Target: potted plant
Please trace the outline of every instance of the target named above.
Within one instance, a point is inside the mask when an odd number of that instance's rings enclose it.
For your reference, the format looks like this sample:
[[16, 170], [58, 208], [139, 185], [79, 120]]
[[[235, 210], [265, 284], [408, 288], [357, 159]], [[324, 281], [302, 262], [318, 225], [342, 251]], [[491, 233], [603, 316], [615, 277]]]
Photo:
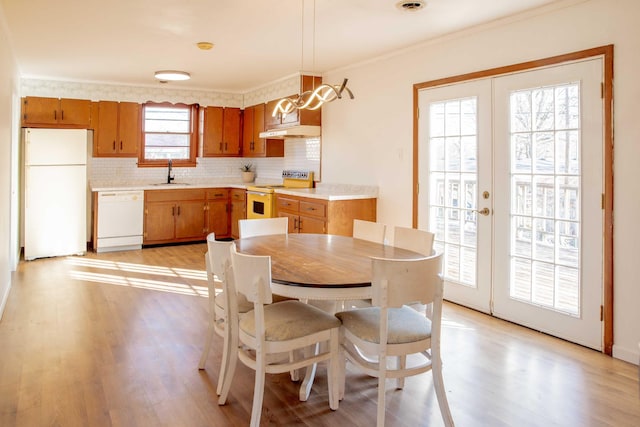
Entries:
[[250, 164], [245, 164], [240, 168], [242, 172], [242, 178], [243, 182], [249, 183], [254, 181], [255, 177], [255, 173], [252, 169], [253, 165], [249, 163]]

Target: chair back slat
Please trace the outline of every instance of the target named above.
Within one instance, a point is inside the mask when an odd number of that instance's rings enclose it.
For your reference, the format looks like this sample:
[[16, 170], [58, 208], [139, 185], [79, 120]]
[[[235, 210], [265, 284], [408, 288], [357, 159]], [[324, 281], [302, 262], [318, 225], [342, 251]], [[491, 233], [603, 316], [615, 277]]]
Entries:
[[353, 219], [353, 237], [358, 239], [365, 240], [377, 243], [383, 244], [384, 242], [386, 230], [386, 225], [381, 223], [357, 219]]
[[227, 266], [230, 265], [231, 260], [230, 255], [230, 247], [235, 244], [231, 241], [216, 241], [214, 233], [210, 233], [207, 237], [207, 242], [208, 256], [207, 260], [211, 271], [221, 282], [225, 281]]
[[245, 238], [265, 235], [284, 234], [288, 234], [288, 217], [277, 217], [275, 218], [242, 219], [238, 221], [239, 229], [239, 238]]
[[268, 256], [257, 256], [238, 253], [233, 245], [230, 250], [233, 273], [235, 279], [234, 283], [236, 291], [244, 295], [249, 302], [263, 304], [272, 304], [271, 281], [271, 258]]
[[376, 306], [401, 307], [402, 305], [417, 302], [424, 304], [430, 304], [437, 296], [442, 294], [441, 263], [442, 253], [424, 259], [410, 260], [385, 259], [381, 258], [372, 258], [372, 303]]
[[428, 231], [410, 228], [396, 226], [394, 229], [394, 235], [393, 246], [404, 249], [409, 250], [428, 256], [433, 255], [433, 248], [434, 234]]

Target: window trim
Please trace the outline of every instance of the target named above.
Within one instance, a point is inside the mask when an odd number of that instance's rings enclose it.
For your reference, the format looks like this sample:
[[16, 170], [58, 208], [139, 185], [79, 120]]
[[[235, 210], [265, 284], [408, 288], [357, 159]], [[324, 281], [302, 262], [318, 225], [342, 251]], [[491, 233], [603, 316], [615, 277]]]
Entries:
[[145, 107], [170, 107], [189, 108], [191, 116], [190, 118], [189, 145], [189, 159], [172, 159], [172, 166], [177, 167], [196, 167], [197, 163], [196, 160], [198, 152], [199, 107], [199, 104], [170, 103], [169, 102], [146, 102], [142, 104], [141, 119], [141, 127], [140, 131], [141, 135], [138, 159], [138, 167], [167, 167], [169, 160], [161, 159], [156, 160], [145, 158], [146, 137], [145, 128]]

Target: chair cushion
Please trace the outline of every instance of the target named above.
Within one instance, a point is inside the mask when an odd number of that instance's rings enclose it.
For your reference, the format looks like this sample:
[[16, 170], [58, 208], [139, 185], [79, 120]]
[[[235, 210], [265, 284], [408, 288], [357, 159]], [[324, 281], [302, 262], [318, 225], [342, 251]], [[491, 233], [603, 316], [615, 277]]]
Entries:
[[[431, 321], [422, 314], [406, 306], [398, 308], [389, 309], [388, 338], [388, 344], [402, 344], [427, 339], [431, 336]], [[380, 307], [369, 307], [345, 311], [335, 314], [342, 322], [343, 327], [359, 338], [366, 341], [379, 344], [380, 326]]]
[[[288, 300], [264, 306], [265, 324], [265, 333], [267, 341], [283, 341], [307, 336], [317, 332], [333, 328], [339, 328], [340, 322], [336, 317], [325, 312], [315, 307], [293, 300]], [[241, 330], [250, 335], [255, 337], [255, 316], [253, 310], [242, 315], [239, 324]]]

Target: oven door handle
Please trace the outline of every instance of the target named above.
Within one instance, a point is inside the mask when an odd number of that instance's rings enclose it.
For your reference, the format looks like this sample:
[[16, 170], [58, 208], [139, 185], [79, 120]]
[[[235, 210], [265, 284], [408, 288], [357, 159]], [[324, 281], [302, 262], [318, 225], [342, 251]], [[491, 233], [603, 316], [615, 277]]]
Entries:
[[247, 194], [255, 195], [259, 196], [268, 197], [268, 196], [273, 193], [267, 193], [256, 191], [247, 190]]

